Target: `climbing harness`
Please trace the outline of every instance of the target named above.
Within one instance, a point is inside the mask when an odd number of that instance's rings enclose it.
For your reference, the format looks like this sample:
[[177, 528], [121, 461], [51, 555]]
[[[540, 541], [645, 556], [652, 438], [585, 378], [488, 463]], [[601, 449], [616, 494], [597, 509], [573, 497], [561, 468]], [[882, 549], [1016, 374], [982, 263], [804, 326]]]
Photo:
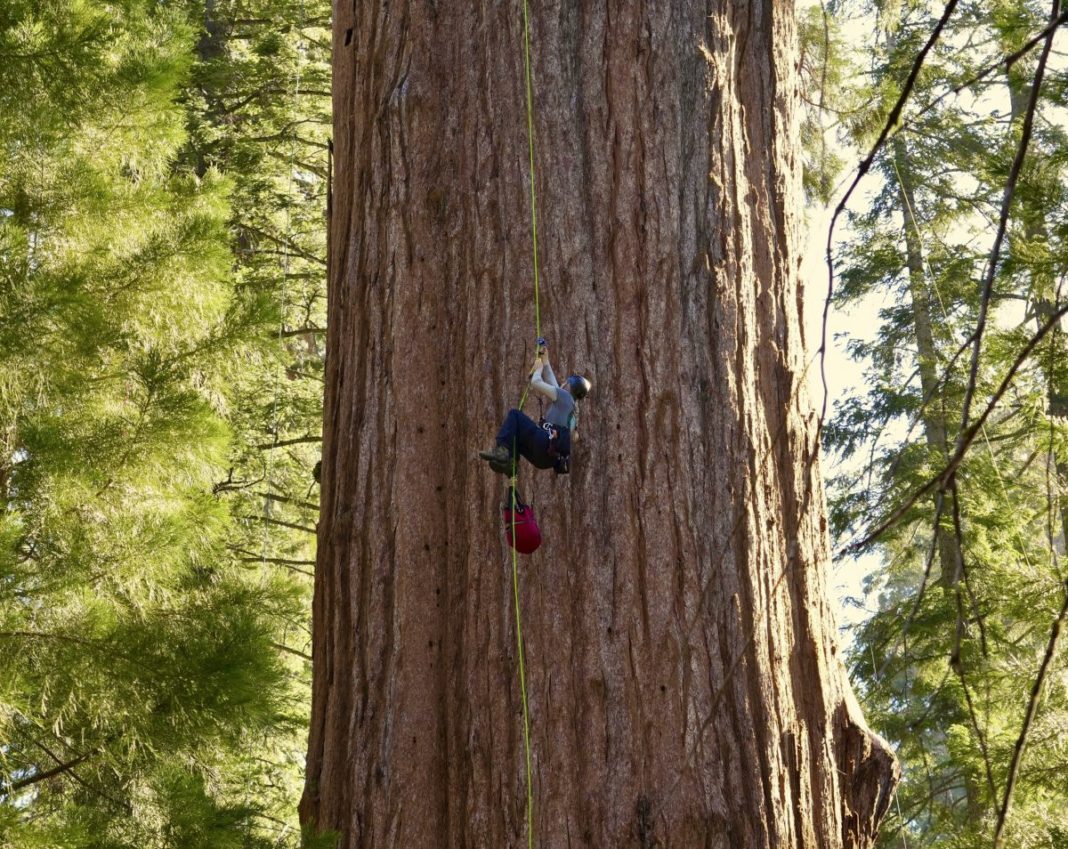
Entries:
[[543, 418], [540, 422], [540, 426], [549, 436], [548, 455], [553, 461], [553, 468], [556, 474], [568, 474], [570, 457], [570, 431], [566, 428], [562, 428], [547, 421]]
[[541, 428], [548, 434], [549, 438], [548, 455], [554, 459], [560, 455], [560, 429], [543, 418], [539, 423]]

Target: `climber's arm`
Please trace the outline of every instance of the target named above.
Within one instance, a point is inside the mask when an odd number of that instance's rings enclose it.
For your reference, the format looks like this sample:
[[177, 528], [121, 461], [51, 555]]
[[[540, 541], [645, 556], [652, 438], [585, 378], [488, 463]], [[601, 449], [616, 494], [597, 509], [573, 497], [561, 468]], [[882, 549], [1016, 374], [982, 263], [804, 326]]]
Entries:
[[560, 385], [554, 373], [549, 360], [547, 349], [543, 349], [542, 358], [543, 362], [542, 377], [545, 382], [555, 388], [559, 388]]
[[545, 381], [544, 371], [547, 367], [547, 363], [539, 356], [535, 361], [531, 374], [530, 385], [533, 390], [554, 402], [557, 400], [557, 387], [550, 367], [549, 374], [553, 383]]

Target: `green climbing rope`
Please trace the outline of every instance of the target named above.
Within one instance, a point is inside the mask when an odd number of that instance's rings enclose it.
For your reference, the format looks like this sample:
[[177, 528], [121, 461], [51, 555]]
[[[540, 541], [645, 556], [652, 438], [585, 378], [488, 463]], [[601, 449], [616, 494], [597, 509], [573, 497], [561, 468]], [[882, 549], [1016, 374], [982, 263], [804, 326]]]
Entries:
[[[520, 685], [522, 703], [526, 778], [526, 816], [528, 849], [533, 849], [534, 843], [532, 769], [528, 696], [527, 692], [518, 577], [518, 561], [516, 547], [515, 515], [518, 455], [515, 439], [512, 452], [513, 462], [511, 481], [512, 551], [512, 577], [516, 624], [516, 635]], [[529, 159], [530, 196], [535, 320], [535, 338], [541, 337], [540, 312], [540, 293], [537, 218], [533, 94], [530, 49], [529, 9], [527, 0], [523, 0], [523, 35]], [[529, 389], [529, 382], [521, 397], [518, 409], [523, 408]]]

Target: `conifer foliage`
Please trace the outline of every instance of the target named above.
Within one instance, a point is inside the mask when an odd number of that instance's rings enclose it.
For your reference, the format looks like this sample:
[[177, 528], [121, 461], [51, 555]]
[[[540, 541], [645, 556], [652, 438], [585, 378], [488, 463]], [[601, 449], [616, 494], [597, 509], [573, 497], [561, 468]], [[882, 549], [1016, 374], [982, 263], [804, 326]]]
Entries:
[[[0, 11], [0, 833], [4, 847], [243, 847], [296, 845], [295, 807], [307, 710], [307, 600], [317, 498], [311, 475], [319, 426], [322, 222], [327, 177], [326, 12], [314, 4], [57, 0], [11, 0]], [[313, 92], [295, 97], [299, 70]]]
[[826, 443], [849, 461], [832, 485], [832, 521], [840, 543], [876, 548], [884, 565], [868, 582], [879, 609], [853, 637], [852, 665], [874, 725], [891, 739], [903, 764], [903, 783], [881, 840], [884, 847], [1068, 847], [1067, 665], [1056, 639], [1065, 617], [1068, 442], [1065, 335], [1057, 318], [1068, 306], [1068, 190], [1063, 63], [1045, 63], [1043, 32], [1065, 22], [1058, 5], [1028, 3], [839, 4], [832, 11], [865, 15], [878, 33], [873, 54], [853, 54], [859, 68], [871, 63], [866, 82], [844, 99], [867, 101], [844, 121], [859, 148], [870, 147], [940, 16], [949, 11], [948, 24], [918, 73], [913, 99], [872, 165], [871, 204], [855, 206], [851, 236], [837, 257], [839, 304], [878, 304], [879, 327], [849, 340], [852, 353], [867, 364], [868, 388], [840, 404], [825, 430]]

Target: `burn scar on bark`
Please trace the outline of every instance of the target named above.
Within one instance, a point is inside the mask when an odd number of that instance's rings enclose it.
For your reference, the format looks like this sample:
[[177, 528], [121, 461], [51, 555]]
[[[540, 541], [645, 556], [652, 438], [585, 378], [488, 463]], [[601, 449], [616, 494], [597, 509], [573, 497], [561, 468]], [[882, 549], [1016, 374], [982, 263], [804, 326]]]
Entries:
[[867, 727], [852, 690], [847, 688], [834, 717], [834, 737], [837, 756], [842, 804], [842, 844], [845, 849], [862, 849], [873, 845], [878, 831], [878, 825], [887, 811], [895, 788], [900, 778], [900, 770], [889, 744], [881, 737]]
[[653, 834], [653, 825], [652, 804], [648, 796], [642, 794], [637, 798], [636, 807], [637, 834], [641, 849], [655, 849], [658, 844]]

